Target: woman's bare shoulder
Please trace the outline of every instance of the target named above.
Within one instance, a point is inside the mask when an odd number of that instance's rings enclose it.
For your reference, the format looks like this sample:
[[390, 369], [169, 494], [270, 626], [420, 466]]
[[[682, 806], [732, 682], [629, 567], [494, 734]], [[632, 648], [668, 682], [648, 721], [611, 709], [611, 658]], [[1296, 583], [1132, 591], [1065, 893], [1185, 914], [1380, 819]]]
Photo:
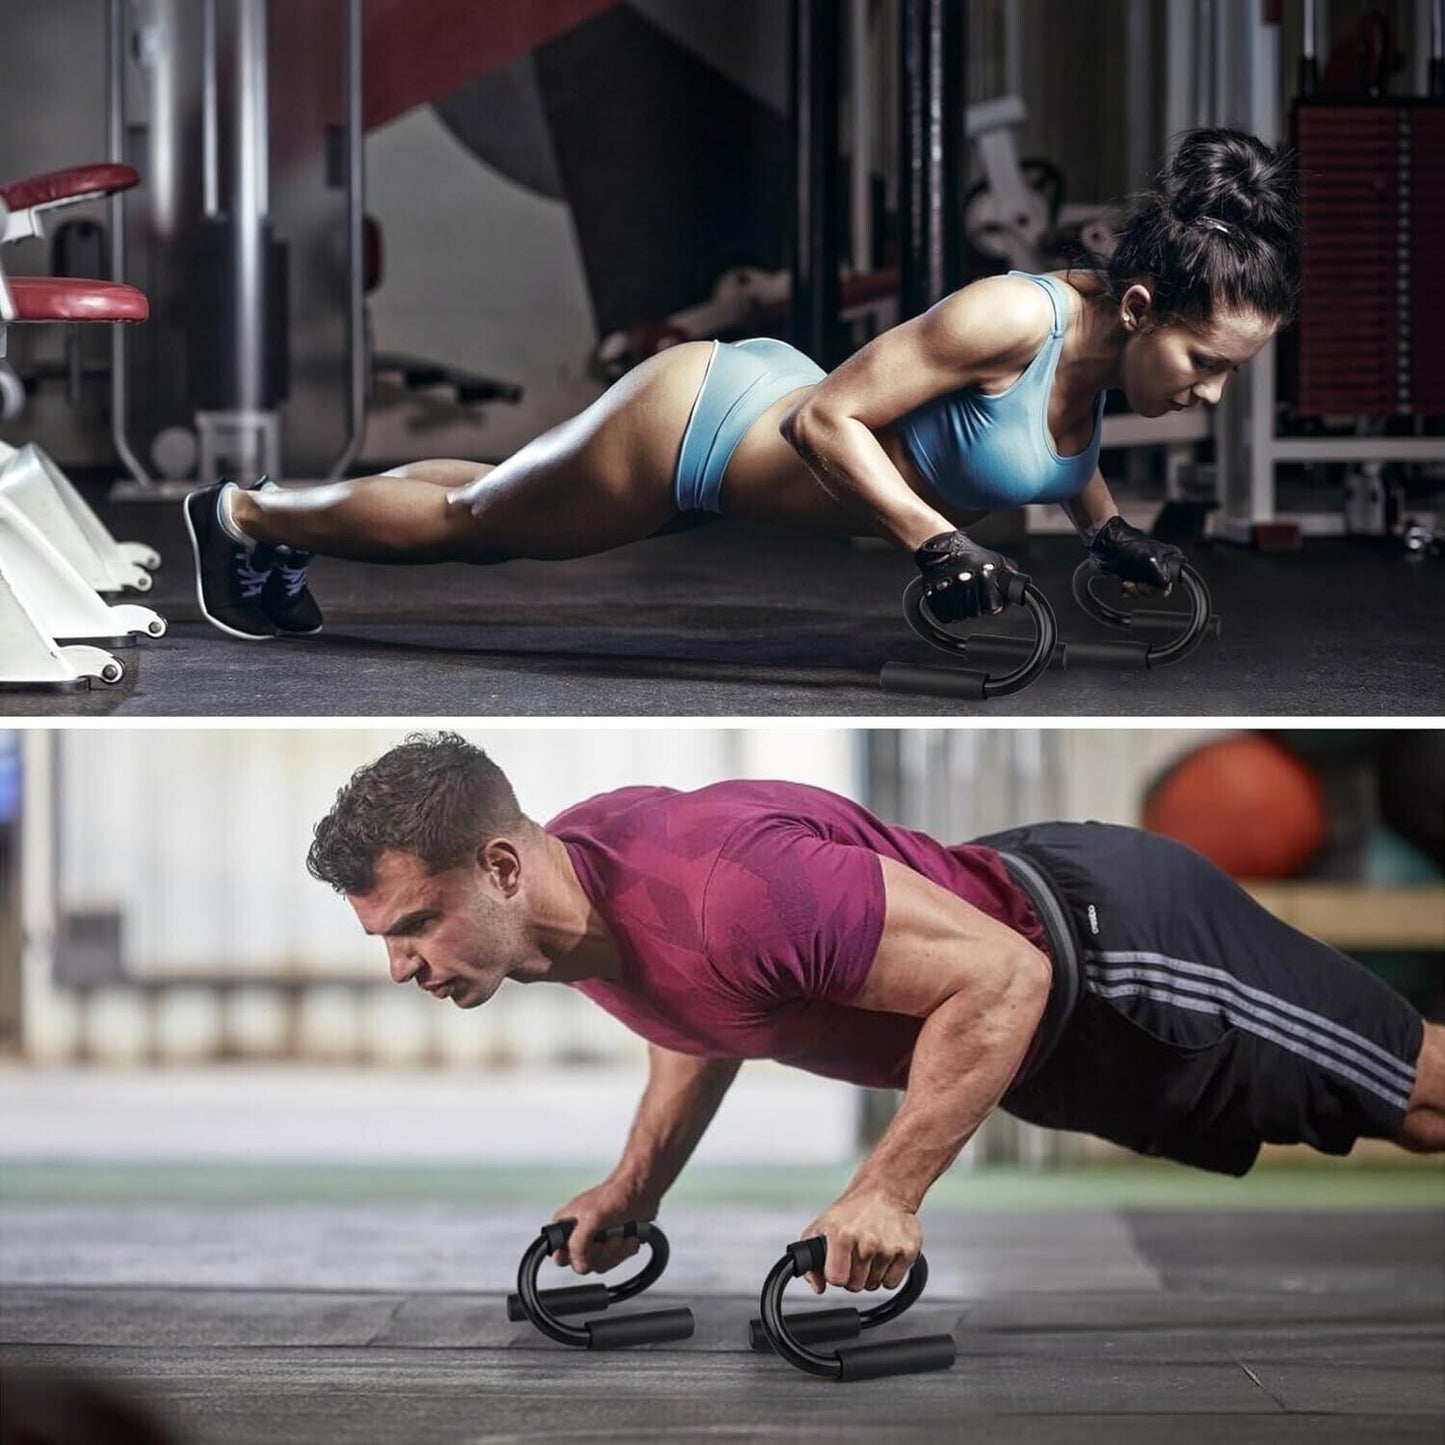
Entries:
[[958, 290], [935, 305], [928, 316], [944, 344], [963, 348], [975, 355], [1003, 363], [1032, 357], [1052, 329], [1055, 314], [1049, 297], [1041, 287], [1024, 277], [1004, 275], [985, 277]]

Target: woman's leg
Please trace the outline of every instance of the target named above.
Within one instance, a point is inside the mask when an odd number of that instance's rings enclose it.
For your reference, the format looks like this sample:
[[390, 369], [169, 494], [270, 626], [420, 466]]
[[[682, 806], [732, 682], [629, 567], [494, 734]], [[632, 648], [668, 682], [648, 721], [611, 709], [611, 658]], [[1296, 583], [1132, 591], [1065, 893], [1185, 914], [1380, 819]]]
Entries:
[[460, 459], [429, 459], [403, 464], [378, 475], [385, 477], [394, 477], [423, 482], [452, 489], [463, 486], [495, 469], [496, 464], [479, 463]]
[[234, 492], [231, 497], [231, 518], [247, 538], [258, 543], [287, 546], [305, 552], [375, 562], [427, 562], [451, 560], [488, 560], [474, 554], [475, 540], [471, 519], [449, 504], [450, 493], [485, 470], [480, 464], [466, 464], [464, 470], [451, 462], [423, 462], [380, 475], [304, 488]]
[[412, 463], [387, 474], [309, 488], [235, 492], [231, 519], [251, 540], [324, 555], [376, 562], [498, 561], [516, 557], [557, 558], [585, 555], [650, 536], [676, 513], [671, 483], [681, 437], [706, 365], [709, 342], [675, 347], [637, 367], [577, 417], [538, 437], [497, 467], [449, 459]]

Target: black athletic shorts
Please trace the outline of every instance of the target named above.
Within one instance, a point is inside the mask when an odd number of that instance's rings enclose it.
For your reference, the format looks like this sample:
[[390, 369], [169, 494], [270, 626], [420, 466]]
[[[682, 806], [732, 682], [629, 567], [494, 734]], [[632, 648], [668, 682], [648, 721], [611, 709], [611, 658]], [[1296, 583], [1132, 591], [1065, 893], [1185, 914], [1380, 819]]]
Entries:
[[1140, 1152], [1235, 1176], [1248, 1172], [1263, 1142], [1304, 1143], [1329, 1154], [1347, 1154], [1359, 1137], [1395, 1137], [1404, 1119], [1423, 1035], [1423, 1020], [1414, 1007], [1360, 964], [1276, 919], [1219, 869], [1188, 847], [1144, 831], [1097, 823], [1046, 823], [976, 840], [1024, 856], [1036, 864], [1061, 898], [1076, 932], [1085, 974], [1077, 1005], [1050, 1059], [1001, 1102], [1007, 1112], [1039, 1125], [1091, 1133]]

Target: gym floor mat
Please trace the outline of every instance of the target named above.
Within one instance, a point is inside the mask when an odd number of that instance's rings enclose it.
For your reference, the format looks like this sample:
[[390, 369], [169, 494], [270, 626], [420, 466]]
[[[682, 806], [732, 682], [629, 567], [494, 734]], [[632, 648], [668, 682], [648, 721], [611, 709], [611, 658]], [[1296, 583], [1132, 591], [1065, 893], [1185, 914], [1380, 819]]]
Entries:
[[[6, 711], [43, 715], [470, 716], [474, 715], [931, 716], [1425, 715], [1445, 711], [1445, 668], [1438, 649], [1445, 611], [1438, 561], [1409, 561], [1342, 542], [1316, 541], [1303, 553], [1271, 556], [1220, 546], [1196, 549], [1193, 559], [1211, 589], [1223, 632], [1177, 666], [1147, 673], [1096, 666], [1052, 670], [1020, 693], [982, 703], [882, 692], [877, 671], [888, 659], [947, 665], [947, 657], [910, 634], [901, 615], [901, 591], [915, 569], [898, 553], [745, 524], [721, 523], [573, 562], [386, 568], [321, 559], [313, 566], [313, 589], [327, 615], [319, 637], [247, 643], [229, 639], [198, 620], [188, 546], [180, 534], [157, 540], [166, 560], [147, 601], [171, 621], [166, 637], [122, 651], [127, 677], [116, 687], [74, 695], [8, 694]], [[1073, 605], [1068, 582], [1082, 552], [1073, 538], [1039, 537], [1005, 551], [1029, 571], [1053, 603], [1066, 639], [1110, 635]]]
[[[504, 1316], [518, 1255], [558, 1196], [490, 1203], [487, 1190], [438, 1202], [7, 1202], [0, 1211], [0, 1371], [73, 1368], [141, 1390], [187, 1442], [461, 1442], [677, 1440], [914, 1441], [1288, 1441], [1437, 1441], [1445, 1424], [1445, 1226], [1440, 1171], [1368, 1170], [1378, 1199], [1388, 1198], [1389, 1179], [1428, 1179], [1436, 1196], [1413, 1195], [1417, 1208], [1166, 1208], [978, 1209], [931, 1201], [923, 1217], [931, 1275], [926, 1296], [889, 1333], [953, 1332], [960, 1356], [952, 1371], [844, 1385], [808, 1377], [744, 1346], [763, 1272], [822, 1200], [727, 1205], [670, 1200], [664, 1218], [674, 1251], [667, 1275], [646, 1297], [648, 1309], [689, 1304], [699, 1325], [690, 1341], [602, 1355], [563, 1349]], [[1323, 1171], [1283, 1169], [1308, 1207]], [[807, 1195], [813, 1177], [790, 1180]]]

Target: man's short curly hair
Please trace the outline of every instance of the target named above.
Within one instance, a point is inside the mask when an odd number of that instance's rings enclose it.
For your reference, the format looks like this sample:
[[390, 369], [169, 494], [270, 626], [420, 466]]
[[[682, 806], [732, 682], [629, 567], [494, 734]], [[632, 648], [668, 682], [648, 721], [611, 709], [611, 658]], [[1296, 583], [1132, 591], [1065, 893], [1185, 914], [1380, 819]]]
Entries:
[[306, 863], [310, 874], [344, 894], [366, 894], [374, 885], [376, 867], [383, 853], [389, 850], [415, 855], [432, 874], [464, 863], [487, 838], [525, 822], [508, 779], [486, 754], [456, 732], [408, 734], [404, 742], [356, 771], [338, 793], [332, 809], [316, 824]]

